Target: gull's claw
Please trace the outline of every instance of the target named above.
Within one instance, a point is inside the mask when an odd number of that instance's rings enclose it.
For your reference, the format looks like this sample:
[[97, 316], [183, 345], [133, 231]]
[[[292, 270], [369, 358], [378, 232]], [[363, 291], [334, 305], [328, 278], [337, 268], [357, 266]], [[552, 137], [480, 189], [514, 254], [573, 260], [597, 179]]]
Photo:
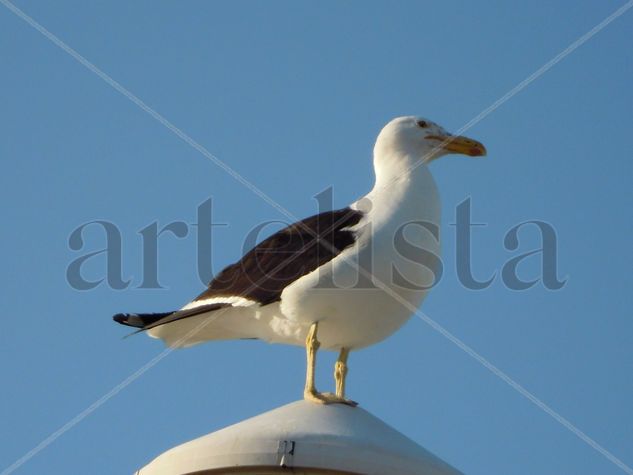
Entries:
[[355, 407], [359, 404], [352, 400], [340, 397], [335, 394], [328, 392], [327, 393], [313, 392], [306, 391], [304, 394], [304, 399], [315, 403], [322, 404], [343, 404], [347, 405], [351, 407]]

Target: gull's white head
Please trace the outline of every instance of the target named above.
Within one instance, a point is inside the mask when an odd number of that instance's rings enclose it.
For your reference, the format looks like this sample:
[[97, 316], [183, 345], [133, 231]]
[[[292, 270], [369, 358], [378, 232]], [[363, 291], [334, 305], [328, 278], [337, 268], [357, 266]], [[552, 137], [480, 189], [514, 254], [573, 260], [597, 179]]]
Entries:
[[374, 150], [375, 160], [395, 160], [408, 162], [412, 165], [416, 162], [428, 162], [432, 160], [451, 153], [460, 154], [476, 157], [486, 155], [486, 149], [481, 143], [469, 138], [461, 136], [453, 136], [442, 127], [427, 119], [414, 116], [407, 116], [393, 119], [383, 128], [378, 136]]

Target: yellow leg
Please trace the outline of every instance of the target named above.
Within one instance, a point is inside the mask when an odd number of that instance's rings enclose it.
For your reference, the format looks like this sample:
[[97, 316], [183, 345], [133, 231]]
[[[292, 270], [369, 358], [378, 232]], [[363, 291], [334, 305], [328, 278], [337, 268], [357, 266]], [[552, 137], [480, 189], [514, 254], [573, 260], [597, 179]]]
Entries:
[[305, 389], [304, 390], [304, 398], [310, 400], [318, 399], [318, 394], [316, 390], [315, 383], [316, 354], [320, 345], [317, 338], [318, 322], [314, 322], [311, 326], [307, 336], [305, 346], [306, 346], [307, 364]]
[[348, 370], [347, 362], [349, 351], [347, 348], [342, 348], [340, 351], [339, 356], [335, 364], [334, 375], [336, 386], [336, 396], [342, 399], [346, 398], [345, 397], [345, 381]]
[[306, 380], [304, 392], [304, 399], [321, 404], [341, 403], [353, 406], [358, 405], [353, 401], [348, 400], [343, 397], [345, 384], [345, 376], [347, 372], [347, 367], [346, 363], [349, 350], [343, 348], [335, 367], [336, 389], [336, 394], [326, 393], [321, 393], [316, 390], [315, 381], [316, 354], [320, 346], [317, 336], [318, 328], [318, 322], [314, 322], [311, 326], [306, 339], [306, 349], [307, 361]]

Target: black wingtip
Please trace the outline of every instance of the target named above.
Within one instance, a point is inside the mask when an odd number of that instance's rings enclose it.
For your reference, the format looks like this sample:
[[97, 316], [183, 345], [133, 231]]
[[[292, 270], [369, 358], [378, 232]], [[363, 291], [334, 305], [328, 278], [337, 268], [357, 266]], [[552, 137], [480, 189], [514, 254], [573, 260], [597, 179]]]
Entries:
[[114, 321], [120, 324], [142, 329], [174, 313], [173, 310], [172, 312], [154, 313], [121, 313], [117, 314], [112, 317]]
[[120, 324], [127, 326], [138, 328], [144, 327], [143, 316], [138, 314], [132, 313], [119, 313], [112, 317], [114, 321]]
[[129, 314], [122, 313], [118, 313], [112, 317], [115, 322], [122, 324], [126, 324]]

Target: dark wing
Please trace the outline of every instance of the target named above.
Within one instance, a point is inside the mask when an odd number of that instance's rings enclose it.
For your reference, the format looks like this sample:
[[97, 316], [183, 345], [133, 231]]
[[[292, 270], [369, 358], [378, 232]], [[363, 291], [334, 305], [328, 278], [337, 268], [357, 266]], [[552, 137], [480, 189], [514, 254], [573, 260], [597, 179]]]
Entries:
[[286, 227], [264, 240], [244, 255], [241, 260], [225, 268], [210, 282], [207, 290], [197, 297], [195, 301], [203, 300], [214, 297], [231, 296], [243, 297], [265, 305], [279, 300], [283, 289], [296, 280], [326, 263], [355, 242], [355, 234], [347, 228], [358, 224], [364, 213], [348, 208], [326, 212], [310, 217]]
[[[302, 276], [307, 274], [329, 261], [356, 241], [354, 233], [347, 228], [358, 224], [364, 213], [347, 208], [341, 210], [326, 212], [310, 217], [284, 228], [263, 241], [252, 249], [239, 261], [225, 268], [210, 283], [207, 290], [197, 297], [193, 302], [220, 297], [243, 297], [263, 305], [278, 301], [284, 288]], [[138, 328], [140, 332], [162, 325], [231, 306], [231, 303], [217, 299], [212, 303], [202, 304], [193, 308], [164, 313], [146, 314], [117, 314], [112, 318], [119, 323]]]

